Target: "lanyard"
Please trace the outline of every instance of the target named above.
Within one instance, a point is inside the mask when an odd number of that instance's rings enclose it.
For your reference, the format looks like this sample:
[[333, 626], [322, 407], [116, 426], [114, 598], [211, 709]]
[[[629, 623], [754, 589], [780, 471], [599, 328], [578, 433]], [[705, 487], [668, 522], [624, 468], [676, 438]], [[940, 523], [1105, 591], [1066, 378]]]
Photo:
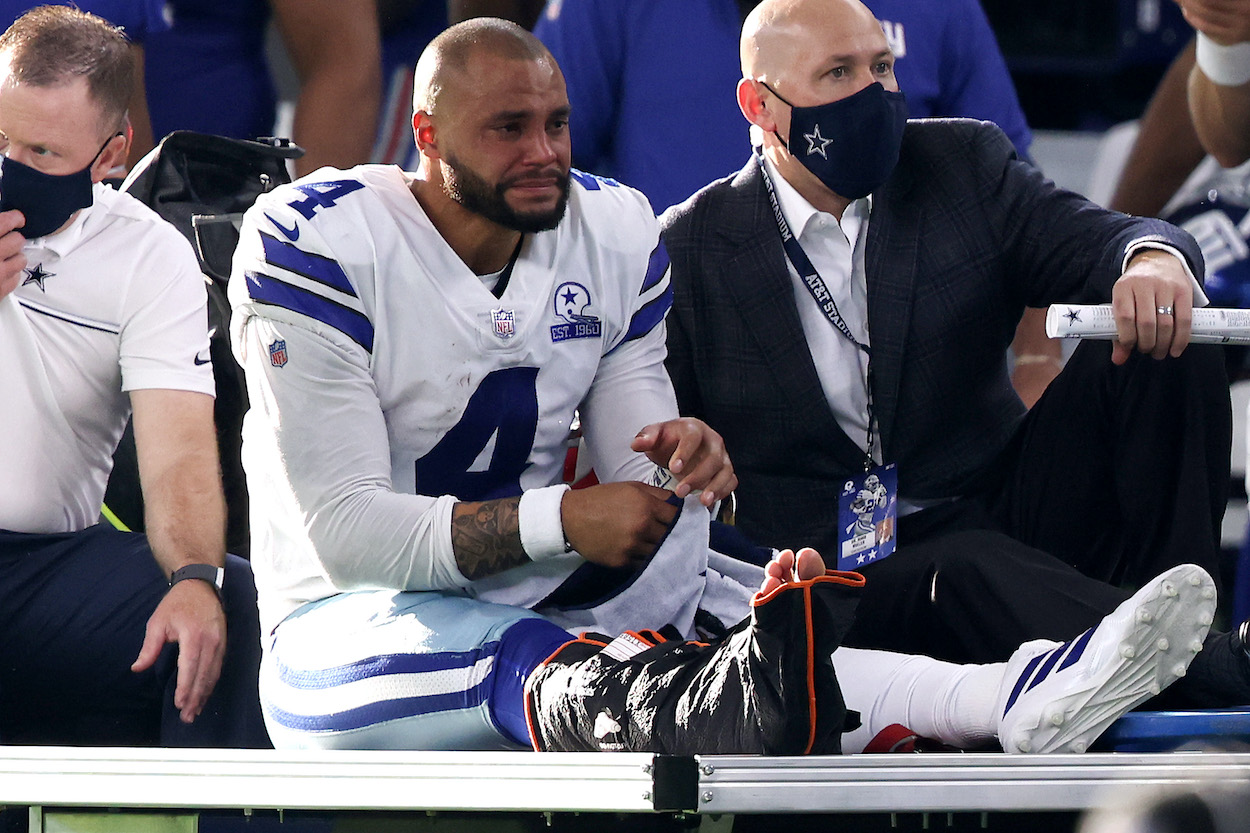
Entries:
[[800, 277], [802, 283], [832, 326], [845, 338], [868, 357], [865, 385], [867, 396], [867, 458], [864, 471], [869, 470], [873, 464], [874, 426], [871, 348], [857, 340], [840, 312], [823, 279], [790, 229], [781, 209], [771, 178], [766, 168], [762, 154], [757, 150], [756, 154], [786, 255]]

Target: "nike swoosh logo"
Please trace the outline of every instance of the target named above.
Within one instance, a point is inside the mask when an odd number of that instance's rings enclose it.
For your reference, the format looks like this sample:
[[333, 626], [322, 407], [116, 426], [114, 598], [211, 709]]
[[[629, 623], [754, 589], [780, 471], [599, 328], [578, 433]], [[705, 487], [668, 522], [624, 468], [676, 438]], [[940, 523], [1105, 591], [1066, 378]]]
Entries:
[[300, 235], [300, 230], [297, 224], [289, 229], [279, 223], [271, 216], [266, 213], [267, 219], [292, 242], [297, 241]]
[[210, 363], [211, 358], [202, 358], [197, 354], [193, 359], [194, 365], [199, 366], [205, 365]]

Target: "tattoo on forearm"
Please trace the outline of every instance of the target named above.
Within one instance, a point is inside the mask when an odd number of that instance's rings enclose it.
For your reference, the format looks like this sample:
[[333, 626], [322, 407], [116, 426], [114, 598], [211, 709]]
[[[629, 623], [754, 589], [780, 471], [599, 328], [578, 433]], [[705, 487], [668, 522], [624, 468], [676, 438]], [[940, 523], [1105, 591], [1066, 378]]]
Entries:
[[466, 578], [476, 580], [530, 562], [521, 544], [518, 513], [520, 498], [514, 497], [476, 503], [458, 503], [453, 507], [452, 526], [452, 543], [458, 567]]

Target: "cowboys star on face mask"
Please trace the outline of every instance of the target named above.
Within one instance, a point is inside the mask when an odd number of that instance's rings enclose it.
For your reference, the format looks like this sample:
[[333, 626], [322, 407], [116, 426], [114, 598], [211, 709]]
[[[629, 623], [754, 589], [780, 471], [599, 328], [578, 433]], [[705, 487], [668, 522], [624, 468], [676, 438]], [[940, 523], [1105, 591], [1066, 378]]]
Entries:
[[91, 169], [111, 140], [121, 133], [111, 135], [84, 168], [74, 173], [62, 175], [47, 174], [7, 156], [0, 157], [0, 211], [15, 209], [21, 211], [25, 219], [25, 225], [18, 230], [28, 240], [56, 232], [76, 211], [90, 206], [93, 201]]
[[880, 83], [873, 83], [851, 96], [818, 106], [803, 107], [793, 105], [762, 80], [762, 85], [791, 108], [790, 136], [788, 141], [773, 131], [790, 153], [832, 191], [846, 199], [858, 199], [868, 195], [886, 181], [897, 162], [908, 111], [904, 93], [887, 91]]

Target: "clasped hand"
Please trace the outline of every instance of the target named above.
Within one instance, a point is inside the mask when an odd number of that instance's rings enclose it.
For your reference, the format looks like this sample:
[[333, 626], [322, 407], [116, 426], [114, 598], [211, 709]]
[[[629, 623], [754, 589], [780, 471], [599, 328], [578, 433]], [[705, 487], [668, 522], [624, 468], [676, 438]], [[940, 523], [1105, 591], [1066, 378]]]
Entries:
[[1190, 342], [1193, 302], [1192, 282], [1177, 257], [1166, 251], [1146, 249], [1134, 255], [1112, 289], [1112, 304], [1117, 330], [1117, 339], [1113, 347], [1112, 360], [1115, 364], [1123, 364], [1134, 349], [1158, 359], [1168, 356], [1178, 357]]
[[611, 567], [638, 566], [651, 556], [664, 537], [677, 512], [677, 506], [667, 500], [673, 493], [681, 498], [700, 490], [700, 502], [707, 507], [728, 496], [738, 484], [721, 436], [699, 419], [682, 418], [645, 426], [630, 444], [634, 451], [644, 453], [653, 462], [667, 469], [680, 479], [673, 492], [637, 482], [610, 483], [568, 492], [563, 499], [561, 511], [566, 538], [576, 551], [589, 561]]

